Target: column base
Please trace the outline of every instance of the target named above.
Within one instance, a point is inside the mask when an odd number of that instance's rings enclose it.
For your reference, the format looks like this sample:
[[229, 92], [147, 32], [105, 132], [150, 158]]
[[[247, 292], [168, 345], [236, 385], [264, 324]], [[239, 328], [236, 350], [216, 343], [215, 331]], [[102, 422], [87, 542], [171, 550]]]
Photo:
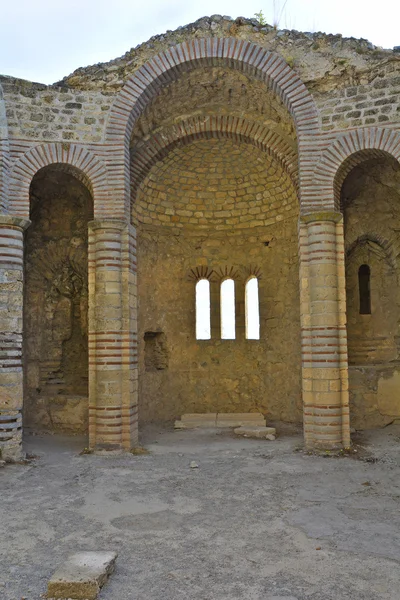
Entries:
[[22, 418], [21, 411], [15, 410], [0, 410], [0, 459], [11, 462], [19, 461], [23, 458], [22, 439]]

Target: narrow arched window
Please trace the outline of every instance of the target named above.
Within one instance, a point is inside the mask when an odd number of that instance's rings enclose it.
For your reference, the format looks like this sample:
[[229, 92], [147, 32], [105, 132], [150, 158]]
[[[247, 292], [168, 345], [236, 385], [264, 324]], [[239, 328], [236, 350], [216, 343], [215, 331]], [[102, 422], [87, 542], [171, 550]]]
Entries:
[[245, 312], [246, 334], [246, 339], [253, 339], [260, 340], [260, 327], [259, 304], [258, 279], [253, 277], [247, 281], [245, 288]]
[[371, 314], [371, 304], [370, 281], [370, 267], [365, 264], [360, 266], [358, 273], [359, 293], [360, 305], [360, 314]]
[[221, 283], [220, 294], [221, 327], [221, 339], [235, 339], [235, 285], [233, 279], [226, 279]]
[[196, 285], [196, 339], [203, 340], [207, 340], [211, 338], [210, 300], [210, 282], [206, 279], [200, 279]]

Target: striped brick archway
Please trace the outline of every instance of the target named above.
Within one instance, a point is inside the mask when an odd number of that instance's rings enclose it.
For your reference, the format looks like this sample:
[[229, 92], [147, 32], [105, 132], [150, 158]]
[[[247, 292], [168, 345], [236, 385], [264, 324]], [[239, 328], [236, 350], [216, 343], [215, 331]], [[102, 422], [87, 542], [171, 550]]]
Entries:
[[115, 166], [115, 174], [124, 184], [123, 189], [116, 190], [115, 200], [119, 205], [124, 205], [128, 214], [130, 203], [130, 186], [129, 151], [131, 135], [136, 121], [161, 88], [178, 79], [182, 73], [201, 67], [222, 65], [235, 69], [265, 82], [267, 88], [280, 98], [293, 118], [298, 136], [314, 134], [319, 128], [317, 110], [313, 98], [299, 77], [288, 65], [282, 57], [248, 41], [234, 38], [205, 38], [188, 40], [168, 49], [152, 58], [137, 70], [125, 84], [113, 103], [108, 120], [105, 139], [107, 144], [121, 147], [120, 164]]
[[6, 109], [1, 84], [0, 87], [0, 211], [5, 213], [8, 209], [8, 183], [9, 161], [9, 153], [8, 130], [7, 124]]
[[387, 263], [394, 269], [397, 267], [397, 262], [400, 252], [397, 244], [395, 240], [389, 239], [376, 231], [372, 232], [363, 232], [360, 226], [359, 226], [356, 231], [355, 235], [353, 235], [353, 239], [347, 243], [345, 247], [346, 257], [350, 257], [353, 252], [360, 246], [369, 242], [372, 242], [380, 247], [384, 252]]
[[183, 145], [190, 144], [193, 140], [208, 138], [228, 138], [240, 143], [247, 143], [253, 145], [275, 159], [289, 176], [297, 192], [299, 192], [298, 165], [298, 158], [297, 153], [292, 146], [281, 137], [278, 133], [262, 124], [234, 116], [199, 116], [188, 119], [165, 130], [158, 132], [144, 142], [140, 141], [136, 144], [131, 153], [131, 196], [133, 200], [141, 183], [151, 168], [157, 161], [161, 160], [178, 144]]
[[225, 65], [254, 76], [265, 82], [268, 88], [279, 96], [293, 117], [298, 134], [318, 131], [317, 111], [311, 95], [303, 83], [282, 57], [248, 41], [231, 38], [206, 38], [186, 41], [155, 56], [137, 70], [131, 78], [124, 86], [114, 102], [110, 114], [106, 134], [106, 141], [114, 143], [124, 141], [129, 145], [130, 138], [134, 124], [146, 105], [151, 101], [161, 87], [174, 81], [184, 71], [206, 66]]
[[340, 191], [345, 178], [353, 168], [370, 158], [386, 155], [395, 159], [400, 162], [400, 134], [394, 130], [376, 127], [371, 127], [352, 131], [342, 135], [330, 146], [325, 150], [315, 170], [313, 185], [314, 194], [318, 195], [323, 210], [340, 210]]
[[29, 219], [29, 192], [31, 183], [34, 176], [39, 170], [50, 165], [60, 170], [69, 171], [87, 187], [92, 194], [94, 205], [94, 216], [107, 203], [108, 195], [107, 175], [105, 165], [95, 156], [83, 147], [69, 143], [53, 143], [35, 146], [27, 152], [16, 162], [11, 171], [9, 185], [9, 213], [15, 215]]
[[[265, 82], [266, 88], [279, 97], [288, 110], [294, 121], [299, 142], [305, 138], [309, 138], [319, 131], [318, 115], [313, 98], [297, 75], [288, 65], [282, 57], [248, 41], [231, 38], [211, 38], [190, 40], [169, 49], [153, 58], [135, 72], [116, 98], [110, 111], [105, 140], [107, 144], [120, 149], [119, 162], [112, 168], [121, 185], [115, 190], [113, 199], [121, 210], [123, 206], [127, 215], [130, 210], [131, 198], [132, 175], [139, 180], [143, 177], [149, 165], [168, 149], [168, 145], [176, 143], [178, 139], [188, 138], [193, 135], [193, 131], [183, 132], [177, 126], [172, 133], [172, 139], [168, 137], [158, 145], [161, 137], [156, 137], [153, 143], [141, 147], [131, 161], [130, 150], [132, 132], [136, 121], [161, 88], [178, 79], [182, 73], [201, 67], [222, 65], [235, 69]], [[291, 149], [285, 148], [277, 138], [271, 137], [265, 133], [253, 127], [250, 132], [239, 132], [250, 141], [267, 149], [284, 163], [285, 169], [298, 184], [297, 154]], [[226, 131], [238, 124], [231, 116], [223, 126], [221, 120], [215, 128], [215, 133], [221, 126]]]
[[369, 158], [385, 156], [400, 160], [400, 135], [393, 130], [374, 127], [355, 130], [341, 134], [323, 153], [315, 169], [310, 189], [314, 198], [319, 200], [313, 212], [301, 217], [300, 230], [300, 258], [303, 379], [304, 425], [306, 443], [310, 446], [348, 446], [350, 441], [346, 309], [345, 258], [343, 217], [340, 212], [340, 192], [344, 179], [353, 168]]

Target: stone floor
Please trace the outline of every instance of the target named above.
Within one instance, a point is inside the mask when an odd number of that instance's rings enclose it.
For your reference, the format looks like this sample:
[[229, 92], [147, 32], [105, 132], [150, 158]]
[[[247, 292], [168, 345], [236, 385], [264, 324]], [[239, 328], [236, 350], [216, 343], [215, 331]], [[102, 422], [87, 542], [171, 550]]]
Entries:
[[[105, 600], [400, 600], [400, 425], [357, 435], [354, 457], [309, 456], [301, 451], [301, 434], [282, 432], [276, 442], [233, 438], [231, 432], [214, 430], [177, 432], [154, 429], [145, 432], [144, 442], [151, 453], [145, 456], [114, 456], [78, 455], [85, 444], [85, 439], [53, 436], [27, 436], [26, 450], [38, 457], [29, 465], [10, 465], [0, 470], [0, 600], [39, 600], [45, 592], [48, 579], [61, 562], [72, 552], [87, 550], [116, 550], [119, 554], [115, 574], [99, 596]], [[194, 460], [199, 468], [190, 467]]]

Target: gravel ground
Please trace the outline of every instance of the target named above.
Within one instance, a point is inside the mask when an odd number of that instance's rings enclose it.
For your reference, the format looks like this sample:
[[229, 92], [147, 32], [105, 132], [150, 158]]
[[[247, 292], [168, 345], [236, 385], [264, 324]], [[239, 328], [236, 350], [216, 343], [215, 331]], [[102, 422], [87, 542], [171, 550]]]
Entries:
[[[47, 581], [59, 564], [71, 553], [84, 550], [117, 550], [117, 570], [98, 598], [106, 600], [399, 600], [400, 596], [400, 476], [400, 425], [395, 425], [355, 436], [357, 453], [342, 457], [308, 455], [301, 450], [302, 434], [283, 430], [275, 442], [235, 439], [229, 431], [202, 430], [177, 432], [153, 428], [145, 431], [143, 441], [151, 454], [140, 456], [80, 455], [85, 439], [54, 436], [27, 436], [26, 451], [38, 457], [28, 465], [8, 465], [0, 471], [0, 600], [39, 600], [45, 594]], [[193, 460], [199, 468], [190, 467]]]

